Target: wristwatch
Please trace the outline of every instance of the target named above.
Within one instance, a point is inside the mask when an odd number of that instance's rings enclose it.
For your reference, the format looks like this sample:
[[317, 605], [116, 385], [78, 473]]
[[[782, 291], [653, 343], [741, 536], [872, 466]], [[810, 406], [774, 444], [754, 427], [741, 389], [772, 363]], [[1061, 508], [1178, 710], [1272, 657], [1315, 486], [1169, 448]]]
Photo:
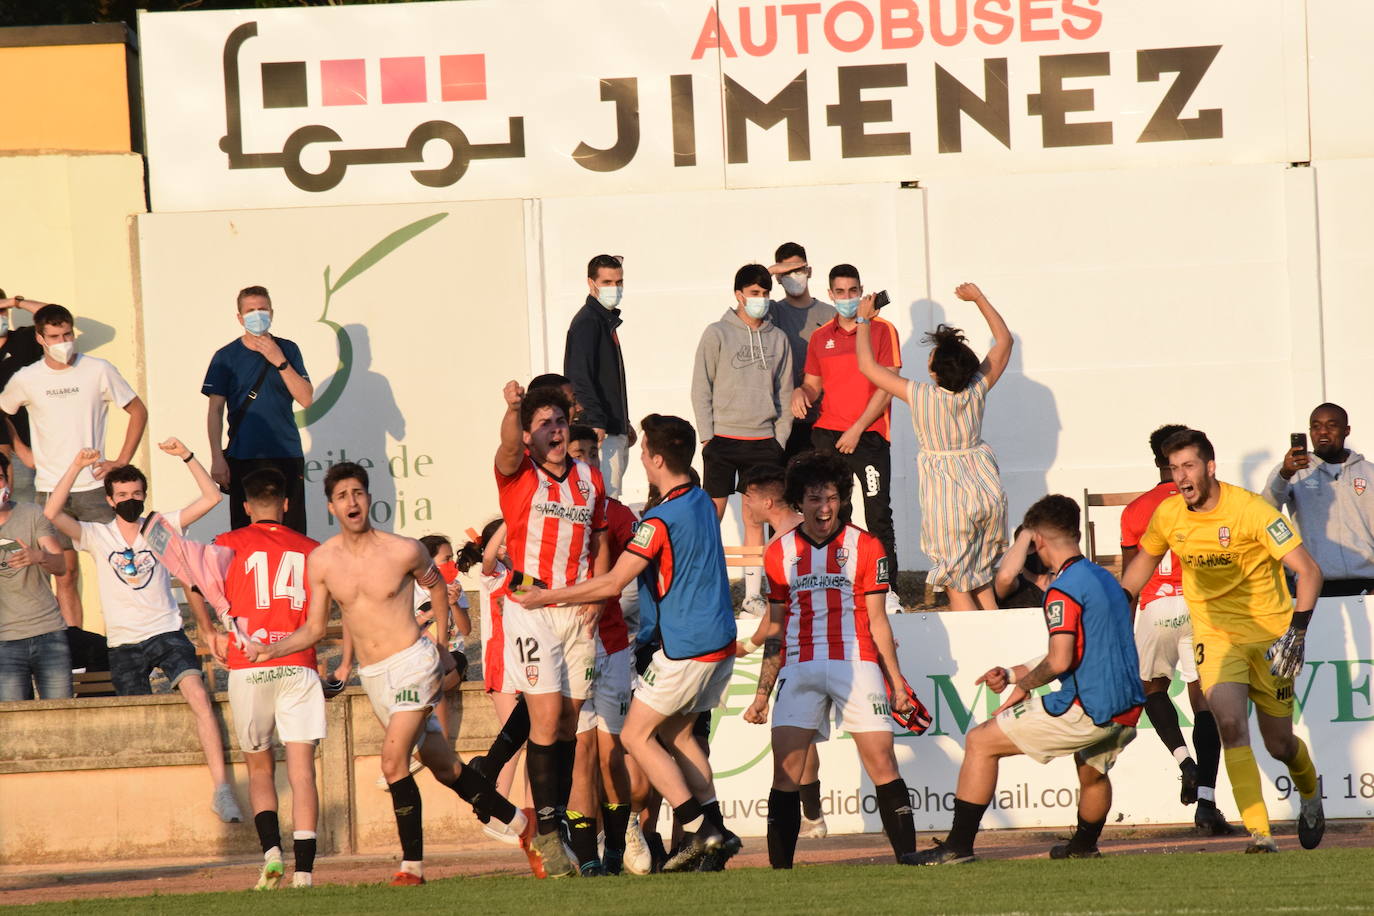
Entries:
[[288, 368], [289, 364], [288, 360], [284, 359], [281, 364], [274, 366], [279, 371], [283, 371]]
[[870, 319], [866, 317], [857, 317], [855, 320], [857, 324], [866, 324], [870, 322]]

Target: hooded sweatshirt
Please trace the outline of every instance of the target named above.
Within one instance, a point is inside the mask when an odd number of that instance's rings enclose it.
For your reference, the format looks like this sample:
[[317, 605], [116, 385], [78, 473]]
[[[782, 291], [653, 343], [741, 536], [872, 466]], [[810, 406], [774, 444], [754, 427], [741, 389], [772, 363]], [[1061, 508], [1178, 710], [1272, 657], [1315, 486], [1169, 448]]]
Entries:
[[1263, 496], [1277, 508], [1287, 508], [1299, 528], [1304, 544], [1327, 579], [1357, 579], [1374, 578], [1374, 466], [1351, 448], [1344, 463], [1336, 464], [1325, 462], [1313, 454], [1310, 467], [1296, 471], [1291, 480], [1284, 480], [1279, 473], [1281, 464], [1272, 471]]
[[720, 320], [708, 326], [702, 336], [694, 362], [692, 397], [699, 439], [703, 441], [719, 436], [747, 439], [773, 437], [782, 445], [787, 441], [792, 423], [790, 404], [793, 386], [791, 351], [787, 337], [766, 317], [757, 329], [749, 327], [733, 310], [728, 310]]

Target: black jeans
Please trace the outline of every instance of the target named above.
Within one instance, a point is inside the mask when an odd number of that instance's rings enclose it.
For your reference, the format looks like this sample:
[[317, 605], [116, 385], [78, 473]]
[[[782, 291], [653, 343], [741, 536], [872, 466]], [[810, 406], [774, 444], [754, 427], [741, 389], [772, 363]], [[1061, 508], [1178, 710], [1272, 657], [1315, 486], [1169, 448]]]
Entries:
[[276, 468], [286, 477], [288, 502], [284, 520], [285, 525], [302, 534], [307, 534], [306, 525], [304, 458], [273, 458], [239, 459], [226, 456], [230, 474], [230, 491], [228, 497], [231, 516], [231, 529], [248, 525], [250, 520], [243, 506], [244, 500], [243, 478], [254, 471], [266, 467]]
[[871, 430], [863, 433], [854, 451], [848, 455], [838, 452], [836, 445], [843, 432], [816, 427], [812, 430], [812, 443], [817, 452], [840, 454], [857, 477], [864, 504], [867, 530], [882, 543], [894, 575], [899, 569], [890, 496], [891, 449], [889, 441], [880, 434]]

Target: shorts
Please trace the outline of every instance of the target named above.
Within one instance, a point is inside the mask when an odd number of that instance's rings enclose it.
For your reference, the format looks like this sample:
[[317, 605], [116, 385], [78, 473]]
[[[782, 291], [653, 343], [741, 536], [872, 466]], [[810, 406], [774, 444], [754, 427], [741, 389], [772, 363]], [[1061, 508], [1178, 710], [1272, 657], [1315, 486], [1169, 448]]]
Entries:
[[111, 680], [117, 696], [150, 695], [152, 691], [149, 678], [154, 668], [160, 669], [174, 690], [185, 677], [202, 675], [201, 664], [194, 647], [184, 632], [179, 630], [155, 635], [138, 643], [108, 647]]
[[1199, 679], [1194, 661], [1193, 630], [1188, 606], [1183, 596], [1169, 596], [1155, 599], [1137, 612], [1135, 628], [1135, 640], [1138, 653], [1140, 678], [1145, 682], [1157, 677], [1171, 677], [1177, 669], [1185, 682], [1190, 683]]
[[519, 685], [515, 682], [512, 670], [505, 662], [505, 649], [508, 638], [503, 630], [499, 638], [484, 638], [482, 642], [484, 690], [489, 693], [495, 692], [499, 693], [514, 694], [519, 692]]
[[721, 705], [732, 675], [735, 659], [733, 655], [716, 662], [708, 662], [691, 659], [676, 660], [667, 658], [660, 649], [655, 654], [647, 670], [636, 679], [634, 698], [665, 716], [706, 712]]
[[1059, 716], [1052, 716], [1045, 710], [1041, 696], [1033, 696], [1000, 712], [996, 720], [1007, 737], [1029, 758], [1043, 764], [1057, 757], [1079, 755], [1085, 763], [1105, 775], [1110, 770], [1121, 750], [1136, 737], [1136, 728], [1115, 723], [1104, 726], [1097, 726], [1080, 706], [1075, 705]]
[[782, 467], [784, 462], [783, 447], [772, 437], [759, 440], [736, 439], [718, 436], [709, 440], [702, 449], [703, 470], [702, 485], [708, 495], [714, 498], [725, 498], [736, 492], [742, 492], [741, 482], [747, 470], [760, 465]]
[[585, 699], [591, 692], [596, 670], [595, 634], [588, 632], [574, 607], [562, 607], [527, 610], [512, 601], [507, 603], [503, 617], [505, 646], [504, 663], [518, 691], [531, 694], [559, 693], [573, 699]]
[[[104, 488], [101, 486], [94, 489], [70, 493], [63, 507], [63, 511], [78, 522], [107, 523], [115, 519], [114, 510], [107, 500]], [[55, 533], [63, 551], [75, 549], [71, 539], [59, 530]], [[39, 506], [45, 506], [50, 493], [38, 491], [35, 500]]]
[[312, 668], [295, 665], [278, 665], [233, 669], [228, 674], [228, 696], [240, 749], [246, 752], [266, 751], [271, 748], [274, 729], [282, 743], [314, 743], [325, 737], [325, 702], [318, 673]]
[[1275, 676], [1270, 670], [1270, 661], [1264, 657], [1273, 640], [1256, 643], [1232, 644], [1223, 633], [1199, 630], [1194, 633], [1194, 656], [1199, 680], [1204, 693], [1219, 683], [1239, 683], [1248, 685], [1250, 698], [1260, 712], [1276, 717], [1291, 717], [1293, 710], [1294, 687], [1292, 679]]
[[[433, 709], [441, 695], [441, 669], [438, 649], [432, 641], [422, 637], [412, 645], [379, 662], [359, 668], [360, 681], [371, 702], [374, 712], [384, 728], [389, 725], [391, 717], [396, 712]], [[437, 720], [430, 716], [427, 723], [428, 731], [439, 731]]]
[[874, 661], [816, 659], [803, 662], [788, 661], [780, 670], [771, 727], [791, 727], [828, 733], [832, 709], [840, 711], [840, 726], [849, 733], [893, 732], [894, 721], [890, 716], [886, 684], [880, 668]]
[[591, 695], [580, 710], [577, 732], [580, 733], [594, 729], [613, 735], [621, 733], [631, 698], [632, 666], [629, 646], [608, 655], [598, 643], [593, 684]]

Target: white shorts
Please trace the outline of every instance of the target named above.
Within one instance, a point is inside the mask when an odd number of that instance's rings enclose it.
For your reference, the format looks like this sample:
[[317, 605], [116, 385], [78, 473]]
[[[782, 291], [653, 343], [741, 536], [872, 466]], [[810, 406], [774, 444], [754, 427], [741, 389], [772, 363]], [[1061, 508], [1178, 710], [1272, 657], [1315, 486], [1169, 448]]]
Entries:
[[[378, 662], [359, 669], [359, 677], [376, 715], [384, 728], [389, 725], [392, 714], [398, 712], [433, 709], [441, 695], [441, 673], [440, 658], [437, 647], [428, 639], [421, 637], [413, 645]], [[426, 724], [429, 730], [439, 730], [437, 721], [431, 716]]]
[[1139, 658], [1139, 670], [1141, 679], [1146, 682], [1156, 677], [1171, 677], [1177, 669], [1184, 681], [1190, 683], [1198, 679], [1193, 650], [1193, 633], [1188, 605], [1182, 595], [1156, 598], [1136, 613], [1135, 640]]
[[512, 601], [507, 603], [503, 618], [505, 642], [505, 665], [510, 678], [520, 692], [532, 694], [560, 693], [573, 699], [584, 699], [590, 694], [596, 670], [595, 634], [588, 634], [575, 609], [571, 607], [545, 608], [529, 611]]
[[271, 749], [274, 730], [282, 743], [315, 743], [326, 735], [325, 701], [319, 676], [315, 669], [294, 665], [281, 665], [234, 669], [229, 671], [228, 694], [237, 738], [241, 750], [247, 752], [265, 751]]
[[631, 686], [633, 665], [631, 649], [627, 647], [611, 654], [605, 653], [598, 640], [593, 685], [591, 695], [580, 710], [577, 732], [582, 733], [596, 728], [613, 736], [621, 733], [631, 698]]
[[654, 653], [651, 663], [644, 673], [635, 680], [634, 700], [644, 703], [664, 716], [698, 713], [711, 710], [721, 705], [733, 671], [735, 659], [733, 655], [716, 662], [705, 662], [692, 659], [675, 660], [667, 658], [661, 648]]
[[853, 733], [893, 731], [895, 723], [890, 716], [885, 681], [877, 662], [816, 659], [804, 662], [787, 662], [780, 670], [771, 724], [773, 728], [792, 727], [829, 733], [829, 722], [833, 709], [840, 711], [839, 724], [844, 730]]
[[1072, 706], [1061, 716], [1052, 716], [1045, 709], [1041, 698], [1037, 694], [1000, 712], [996, 720], [1002, 730], [1026, 756], [1042, 764], [1058, 757], [1080, 754], [1085, 762], [1105, 775], [1114, 763], [1120, 751], [1135, 738], [1137, 728], [1113, 723], [1105, 727], [1096, 725], [1079, 705]]

